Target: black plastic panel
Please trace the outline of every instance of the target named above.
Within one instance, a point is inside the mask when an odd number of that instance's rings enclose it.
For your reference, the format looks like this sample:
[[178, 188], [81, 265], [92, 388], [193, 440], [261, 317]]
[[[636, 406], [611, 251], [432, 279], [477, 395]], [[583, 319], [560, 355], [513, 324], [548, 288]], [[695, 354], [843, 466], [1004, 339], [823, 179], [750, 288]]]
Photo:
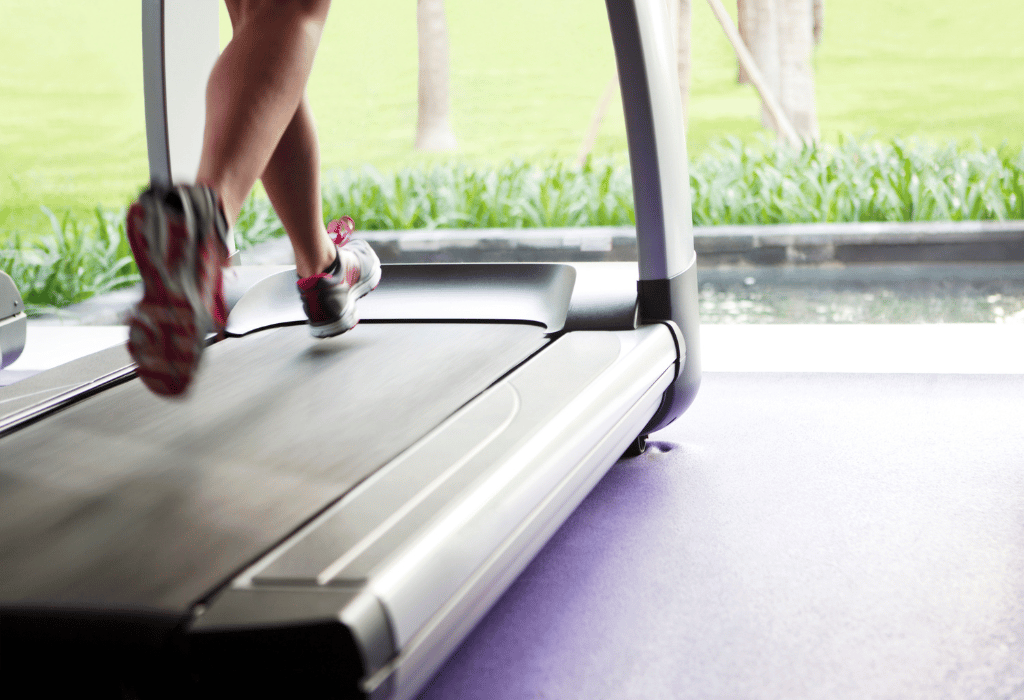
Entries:
[[696, 263], [684, 272], [668, 280], [650, 280], [638, 282], [638, 290], [641, 320], [648, 322], [660, 321], [673, 321], [682, 333], [684, 347], [680, 348], [683, 365], [678, 377], [666, 392], [662, 405], [643, 433], [648, 434], [667, 426], [686, 410], [695, 399], [701, 380], [699, 304]]
[[[338, 588], [328, 591], [289, 590], [273, 591], [229, 591], [193, 623], [185, 640], [190, 671], [209, 697], [306, 697], [361, 698], [360, 681], [388, 661], [395, 654], [383, 610], [375, 599], [355, 589]], [[351, 614], [346, 608], [363, 608]], [[370, 605], [357, 605], [368, 599]]]
[[180, 656], [174, 642], [174, 633], [183, 621], [181, 616], [143, 609], [102, 609], [74, 606], [44, 608], [27, 606], [0, 608], [0, 666], [5, 694], [20, 688], [23, 692], [4, 696], [17, 698], [98, 697], [149, 697], [148, 691], [158, 690], [174, 697], [185, 679], [180, 672]]
[[209, 643], [229, 654], [238, 653], [231, 648], [235, 640], [260, 634], [260, 630], [288, 627], [328, 627], [335, 625], [346, 628], [336, 633], [349, 638], [357, 655], [356, 659], [338, 661], [359, 668], [361, 677], [375, 673], [397, 654], [391, 627], [383, 607], [373, 595], [358, 585], [351, 587], [337, 586], [321, 589], [282, 586], [259, 589], [234, 587], [225, 590], [207, 605], [199, 607], [194, 618], [188, 627], [190, 646], [199, 649]]

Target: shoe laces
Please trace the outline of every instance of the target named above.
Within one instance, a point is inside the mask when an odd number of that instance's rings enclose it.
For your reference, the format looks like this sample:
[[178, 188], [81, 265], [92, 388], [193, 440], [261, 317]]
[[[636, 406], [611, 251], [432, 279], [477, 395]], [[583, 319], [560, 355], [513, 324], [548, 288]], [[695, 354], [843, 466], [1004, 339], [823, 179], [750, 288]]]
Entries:
[[331, 221], [327, 228], [327, 232], [331, 237], [336, 246], [341, 247], [347, 243], [354, 230], [354, 222], [352, 218], [347, 216], [342, 216], [341, 218]]

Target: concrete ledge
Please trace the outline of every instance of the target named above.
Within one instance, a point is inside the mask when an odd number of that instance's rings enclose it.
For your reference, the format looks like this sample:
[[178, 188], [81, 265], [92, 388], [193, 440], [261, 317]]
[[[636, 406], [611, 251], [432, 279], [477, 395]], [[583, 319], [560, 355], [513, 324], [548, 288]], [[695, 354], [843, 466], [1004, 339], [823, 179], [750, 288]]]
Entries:
[[[694, 227], [701, 282], [728, 284], [754, 279], [763, 284], [814, 285], [861, 284], [867, 282], [898, 284], [911, 280], [940, 281], [1022, 280], [1024, 272], [1024, 221], [1000, 222], [943, 222]], [[370, 241], [384, 263], [457, 262], [485, 262], [636, 261], [636, 240], [632, 226], [546, 229], [450, 229], [358, 232], [358, 236]], [[34, 322], [51, 325], [119, 325], [142, 293], [137, 287], [94, 298]], [[294, 265], [290, 242], [282, 236], [240, 253], [239, 265]]]
[[919, 242], [966, 242], [996, 238], [1019, 237], [1024, 234], [1024, 221], [916, 222], [813, 223], [768, 225], [738, 225], [694, 227], [698, 237], [709, 239], [748, 239], [768, 244], [814, 244], [826, 240], [836, 243], [863, 244], [903, 244]]
[[[883, 263], [1024, 262], [1024, 221], [875, 223], [694, 227], [695, 245], [700, 267], [853, 265]], [[636, 259], [635, 233], [633, 227], [592, 227], [540, 229], [453, 229], [359, 232], [359, 236], [369, 241], [385, 262], [516, 261], [627, 261]], [[241, 254], [244, 264], [286, 264], [292, 261], [288, 241], [281, 239], [269, 241]]]
[[[593, 227], [588, 228], [530, 229], [450, 229], [383, 231], [358, 231], [355, 236], [369, 241], [384, 263], [457, 262], [624, 261], [637, 260], [635, 233], [633, 227]], [[294, 260], [289, 242], [283, 238], [268, 241], [240, 254], [245, 265], [293, 264]]]
[[855, 223], [847, 224], [790, 224], [786, 225], [695, 227], [695, 246], [703, 266], [750, 264], [757, 265], [799, 265], [927, 262], [999, 262], [1024, 261], [1024, 221], [986, 222], [964, 222]]

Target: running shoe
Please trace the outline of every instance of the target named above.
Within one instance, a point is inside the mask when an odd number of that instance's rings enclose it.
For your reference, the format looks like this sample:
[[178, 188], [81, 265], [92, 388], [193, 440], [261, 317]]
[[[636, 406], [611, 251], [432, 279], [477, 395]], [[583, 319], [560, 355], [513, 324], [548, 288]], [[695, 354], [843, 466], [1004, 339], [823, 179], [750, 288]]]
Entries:
[[185, 393], [197, 372], [208, 334], [222, 332], [226, 319], [222, 274], [229, 253], [230, 229], [215, 193], [207, 186], [179, 186], [171, 188], [150, 188], [130, 207], [127, 218], [127, 236], [143, 281], [143, 297], [130, 316], [128, 350], [138, 366], [138, 376], [151, 391], [162, 396], [177, 396]]
[[330, 223], [328, 230], [337, 248], [337, 256], [334, 264], [328, 271], [298, 280], [297, 285], [312, 337], [325, 338], [341, 334], [355, 327], [359, 320], [356, 308], [356, 301], [376, 288], [381, 278], [381, 266], [378, 257], [367, 242], [362, 240], [349, 240], [354, 228], [353, 220], [347, 216]]

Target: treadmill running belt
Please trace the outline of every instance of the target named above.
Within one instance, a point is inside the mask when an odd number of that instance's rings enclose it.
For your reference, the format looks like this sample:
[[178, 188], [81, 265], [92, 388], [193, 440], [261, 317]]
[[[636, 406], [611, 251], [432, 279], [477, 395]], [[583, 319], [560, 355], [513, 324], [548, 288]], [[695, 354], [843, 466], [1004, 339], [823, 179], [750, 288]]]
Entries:
[[110, 389], [0, 440], [0, 602], [124, 607], [183, 612], [190, 604], [406, 448], [547, 342], [542, 327], [519, 324], [364, 324], [352, 332], [330, 340], [311, 340], [305, 327], [287, 327], [211, 346], [191, 396], [183, 402], [157, 399], [135, 380]]

